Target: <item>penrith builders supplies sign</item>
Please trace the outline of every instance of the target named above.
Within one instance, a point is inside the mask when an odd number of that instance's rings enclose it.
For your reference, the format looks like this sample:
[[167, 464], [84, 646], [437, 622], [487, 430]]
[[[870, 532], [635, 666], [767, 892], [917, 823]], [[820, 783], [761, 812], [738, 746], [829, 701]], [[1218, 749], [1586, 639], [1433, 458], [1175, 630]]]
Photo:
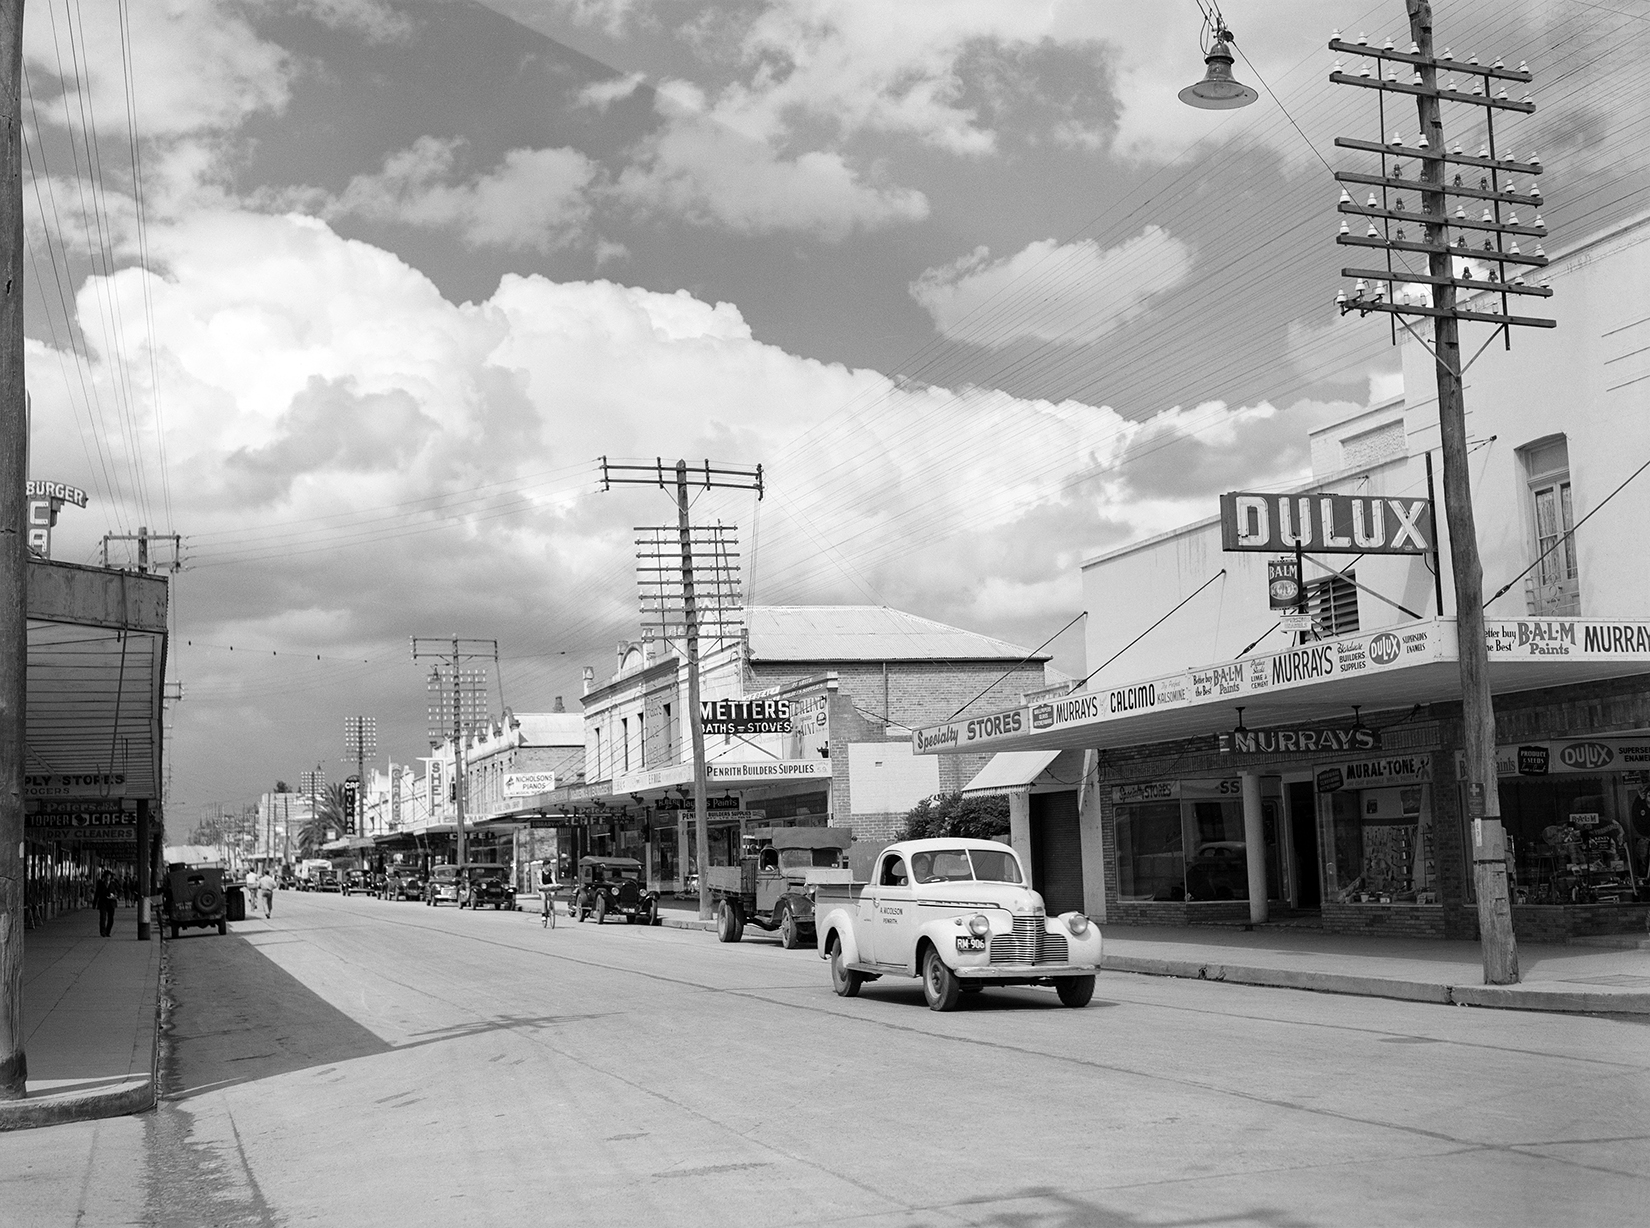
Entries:
[[1287, 495], [1235, 492], [1220, 496], [1222, 539], [1224, 551], [1311, 551], [1317, 553], [1394, 554], [1426, 554], [1436, 549], [1432, 503], [1426, 499], [1327, 494]]

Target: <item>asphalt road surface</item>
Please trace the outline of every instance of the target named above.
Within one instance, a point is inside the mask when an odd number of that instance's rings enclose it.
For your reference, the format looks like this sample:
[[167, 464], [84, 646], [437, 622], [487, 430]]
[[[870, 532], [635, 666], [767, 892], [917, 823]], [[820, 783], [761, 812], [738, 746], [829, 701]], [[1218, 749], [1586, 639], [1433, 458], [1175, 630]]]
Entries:
[[1107, 974], [1088, 1009], [1063, 1009], [1050, 989], [989, 990], [946, 1016], [926, 1011], [917, 982], [880, 981], [851, 1001], [832, 995], [823, 962], [757, 938], [726, 947], [704, 932], [587, 923], [542, 930], [536, 917], [282, 892], [272, 921], [237, 924], [228, 938], [197, 930], [170, 944], [171, 1012], [164, 1106], [147, 1116], [0, 1136], [0, 1217], [10, 1224], [160, 1225], [417, 1224], [1003, 1226], [1007, 1228], [1173, 1225], [1641, 1224], [1650, 1199], [1650, 1030], [1642, 1021], [1477, 1010]]

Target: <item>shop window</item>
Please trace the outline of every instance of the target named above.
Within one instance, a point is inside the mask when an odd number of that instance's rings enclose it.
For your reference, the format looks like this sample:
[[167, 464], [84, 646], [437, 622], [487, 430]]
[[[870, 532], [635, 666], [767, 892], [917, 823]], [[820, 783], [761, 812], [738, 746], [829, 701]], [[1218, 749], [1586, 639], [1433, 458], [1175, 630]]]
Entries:
[[1185, 868], [1182, 839], [1181, 807], [1179, 802], [1123, 805], [1117, 809], [1115, 823], [1120, 900], [1176, 901], [1185, 899]]
[[1530, 613], [1553, 616], [1580, 616], [1579, 579], [1574, 537], [1574, 513], [1566, 437], [1558, 435], [1520, 449], [1528, 485], [1528, 517], [1532, 561], [1536, 564], [1526, 581], [1526, 597]]
[[1650, 772], [1623, 772], [1500, 781], [1499, 793], [1503, 824], [1507, 834], [1515, 902], [1531, 904], [1601, 904], [1642, 902], [1650, 899]]
[[1353, 582], [1356, 573], [1349, 571], [1344, 576], [1335, 575], [1308, 582], [1305, 587], [1305, 609], [1312, 619], [1312, 630], [1300, 633], [1299, 642], [1304, 643], [1354, 633], [1359, 630], [1357, 590]]
[[1329, 855], [1326, 870], [1333, 870], [1333, 881], [1325, 884], [1326, 897], [1338, 903], [1437, 903], [1437, 866], [1432, 827], [1429, 788], [1421, 783], [1380, 788], [1341, 790], [1328, 794]]

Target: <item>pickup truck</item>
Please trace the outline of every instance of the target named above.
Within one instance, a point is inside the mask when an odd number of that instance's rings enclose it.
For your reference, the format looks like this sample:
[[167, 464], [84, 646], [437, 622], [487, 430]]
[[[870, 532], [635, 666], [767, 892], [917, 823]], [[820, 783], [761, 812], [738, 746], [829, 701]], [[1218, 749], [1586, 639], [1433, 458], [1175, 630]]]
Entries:
[[748, 834], [749, 851], [738, 866], [710, 866], [706, 877], [717, 905], [717, 935], [721, 942], [739, 942], [746, 924], [753, 924], [766, 931], [778, 931], [784, 949], [796, 949], [815, 940], [813, 891], [807, 882], [810, 870], [844, 868], [853, 833], [845, 828], [817, 827], [777, 827], [756, 829]]
[[1040, 894], [1030, 889], [1014, 849], [993, 841], [939, 838], [899, 842], [878, 854], [870, 883], [831, 882], [843, 872], [814, 871], [817, 951], [829, 963], [834, 991], [844, 997], [856, 996], [864, 983], [885, 976], [921, 976], [927, 1005], [934, 1011], [953, 1010], [962, 994], [978, 992], [988, 985], [1053, 985], [1064, 1005], [1080, 1008], [1091, 1001], [1103, 943], [1098, 928], [1079, 911], [1048, 917]]

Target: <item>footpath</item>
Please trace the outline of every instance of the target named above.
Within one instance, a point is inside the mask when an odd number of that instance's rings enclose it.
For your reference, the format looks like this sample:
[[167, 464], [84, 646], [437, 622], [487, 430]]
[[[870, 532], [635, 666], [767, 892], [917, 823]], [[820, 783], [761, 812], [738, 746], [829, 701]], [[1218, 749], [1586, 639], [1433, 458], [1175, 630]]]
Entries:
[[24, 934], [23, 1021], [28, 1073], [26, 1099], [0, 1102], [0, 1131], [142, 1112], [155, 1104], [161, 942], [158, 925], [150, 942], [136, 942], [137, 908], [119, 908], [112, 937], [99, 937], [97, 910], [86, 908], [64, 914]]
[[[1262, 928], [1104, 926], [1104, 970], [1463, 1006], [1557, 1012], [1650, 1014], [1650, 938], [1583, 940], [1573, 945], [1520, 943], [1521, 984], [1503, 987], [1484, 985], [1479, 945], [1475, 942], [1331, 935], [1316, 930], [1286, 927]], [[671, 928], [714, 930], [714, 921], [699, 921], [696, 902], [665, 897], [660, 900], [660, 924]], [[770, 938], [754, 926], [746, 928], [745, 940]]]

